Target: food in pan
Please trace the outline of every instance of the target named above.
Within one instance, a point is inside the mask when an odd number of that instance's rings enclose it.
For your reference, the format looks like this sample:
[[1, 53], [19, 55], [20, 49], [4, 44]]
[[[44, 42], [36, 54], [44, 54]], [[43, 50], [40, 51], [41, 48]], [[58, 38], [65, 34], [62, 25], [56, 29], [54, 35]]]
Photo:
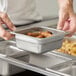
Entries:
[[53, 35], [52, 32], [46, 31], [41, 31], [37, 32], [30, 32], [26, 33], [26, 35], [39, 38], [44, 38], [51, 37]]
[[71, 40], [67, 39], [66, 38], [63, 42], [62, 46], [59, 50], [58, 48], [58, 51], [61, 52], [75, 56], [76, 56], [76, 41]]

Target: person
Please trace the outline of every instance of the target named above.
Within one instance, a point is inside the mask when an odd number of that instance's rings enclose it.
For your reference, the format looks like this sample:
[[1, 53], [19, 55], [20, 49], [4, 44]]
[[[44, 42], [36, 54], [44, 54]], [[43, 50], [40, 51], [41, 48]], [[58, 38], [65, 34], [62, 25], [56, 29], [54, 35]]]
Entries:
[[22, 25], [30, 23], [34, 22], [32, 21], [37, 21], [42, 19], [42, 18], [36, 10], [35, 0], [0, 0], [0, 37], [1, 37], [6, 40], [8, 40], [12, 38], [14, 36], [11, 34], [3, 28], [2, 24], [5, 24], [9, 29], [13, 31], [16, 30], [15, 24], [16, 25]]
[[[40, 16], [39, 15], [36, 11], [35, 4], [35, 0], [16, 0], [16, 1], [14, 0], [0, 0], [0, 3], [3, 1], [4, 1], [2, 4], [0, 4], [0, 11], [1, 9], [0, 14], [0, 37], [1, 37], [6, 40], [10, 39], [14, 36], [9, 32], [7, 31], [3, 28], [2, 24], [5, 24], [9, 29], [14, 31], [15, 29], [16, 31], [16, 28], [14, 24], [18, 25], [21, 24], [29, 23], [28, 19], [29, 21], [29, 18], [31, 22], [32, 18], [34, 20], [39, 20], [43, 18]], [[76, 16], [73, 9], [73, 0], [58, 0], [59, 8], [59, 20], [58, 24], [57, 29], [68, 31], [70, 32], [70, 35], [68, 36], [72, 36], [75, 32], [76, 28]], [[3, 3], [6, 4], [4, 3], [5, 1], [8, 5], [9, 6], [5, 5], [7, 6], [7, 10], [6, 12], [2, 12], [4, 11], [2, 10], [6, 8], [2, 7], [2, 5]]]

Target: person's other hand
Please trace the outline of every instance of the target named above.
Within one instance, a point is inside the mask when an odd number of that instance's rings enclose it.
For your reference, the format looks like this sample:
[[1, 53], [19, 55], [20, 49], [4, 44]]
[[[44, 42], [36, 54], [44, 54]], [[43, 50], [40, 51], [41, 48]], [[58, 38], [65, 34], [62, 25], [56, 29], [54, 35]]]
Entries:
[[61, 30], [67, 31], [70, 32], [69, 36], [72, 36], [76, 31], [76, 15], [74, 13], [73, 8], [73, 4], [72, 0], [67, 0], [61, 1], [63, 0], [58, 0], [59, 2], [59, 8], [60, 6], [59, 15], [59, 20], [57, 28]]
[[69, 15], [69, 13], [65, 11], [62, 11], [60, 10], [59, 20], [57, 28], [58, 29], [69, 32], [70, 34], [67, 36], [72, 36], [76, 31], [76, 14], [74, 14], [74, 13]]
[[12, 31], [14, 31], [16, 29], [12, 22], [10, 20], [7, 14], [2, 12], [0, 12], [0, 37], [6, 40], [8, 40], [12, 38], [13, 36], [10, 32], [6, 31], [3, 27], [2, 24], [4, 24]]

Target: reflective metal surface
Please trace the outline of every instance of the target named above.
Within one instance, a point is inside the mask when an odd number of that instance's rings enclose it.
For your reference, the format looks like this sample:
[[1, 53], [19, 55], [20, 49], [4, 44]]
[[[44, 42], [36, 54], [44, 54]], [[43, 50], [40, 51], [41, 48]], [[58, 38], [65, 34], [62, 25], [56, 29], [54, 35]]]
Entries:
[[[69, 58], [62, 57], [58, 56], [55, 54], [51, 53], [47, 53], [40, 55], [36, 54], [38, 55], [30, 53], [28, 51], [28, 53], [16, 47], [15, 42], [13, 41], [7, 41], [9, 42], [5, 41], [2, 41], [0, 44], [1, 48], [0, 53], [0, 59], [9, 63], [17, 66], [22, 68], [34, 71], [45, 75], [51, 75], [58, 76], [56, 75], [60, 76], [60, 74], [56, 73], [52, 71], [52, 72], [47, 71], [46, 68], [47, 67], [54, 66], [55, 65], [69, 60]], [[20, 60], [20, 57], [18, 60], [17, 55], [21, 57], [20, 55], [25, 56], [25, 59], [24, 60]], [[5, 48], [3, 48], [4, 45]]]
[[62, 63], [61, 63], [52, 67], [48, 68], [48, 70], [52, 69], [53, 70], [66, 74], [70, 76], [76, 76], [76, 60], [71, 60], [73, 61], [69, 61]]

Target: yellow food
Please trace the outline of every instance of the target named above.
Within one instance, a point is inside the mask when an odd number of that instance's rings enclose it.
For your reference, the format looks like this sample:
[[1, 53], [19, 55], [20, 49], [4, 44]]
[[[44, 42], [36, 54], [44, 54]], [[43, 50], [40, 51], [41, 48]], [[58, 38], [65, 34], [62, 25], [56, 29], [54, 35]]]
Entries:
[[76, 56], [76, 41], [65, 39], [63, 42], [62, 46], [59, 50], [58, 48], [58, 51], [61, 52], [75, 56]]

